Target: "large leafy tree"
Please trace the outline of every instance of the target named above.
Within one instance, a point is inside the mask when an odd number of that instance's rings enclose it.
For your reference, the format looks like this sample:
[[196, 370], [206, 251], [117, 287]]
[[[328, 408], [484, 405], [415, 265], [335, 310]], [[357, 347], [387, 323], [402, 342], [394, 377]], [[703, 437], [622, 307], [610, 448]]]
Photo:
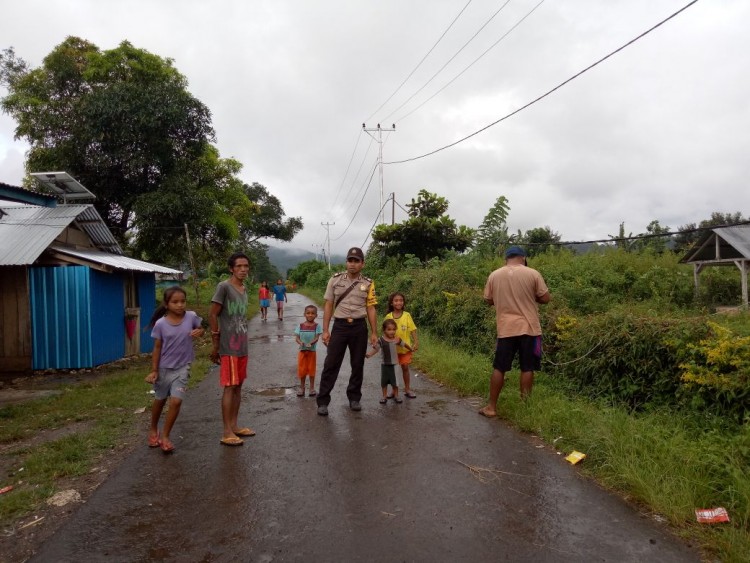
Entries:
[[187, 162], [200, 157], [214, 137], [209, 109], [187, 91], [187, 81], [173, 65], [172, 61], [134, 47], [126, 41], [113, 50], [102, 51], [92, 43], [76, 37], [69, 37], [44, 58], [41, 68], [30, 69], [11, 52], [4, 52], [2, 77], [10, 93], [2, 100], [2, 109], [17, 120], [16, 138], [23, 138], [31, 144], [26, 163], [28, 171], [67, 170], [97, 196], [97, 208], [114, 232], [123, 238], [135, 219], [134, 210], [140, 197], [155, 191], [185, 171]]
[[255, 182], [250, 185], [243, 185], [243, 190], [249, 201], [255, 205], [255, 212], [247, 217], [240, 225], [240, 234], [243, 241], [251, 243], [263, 238], [271, 238], [290, 242], [303, 227], [303, 223], [300, 217], [291, 217], [285, 220], [283, 208], [279, 199], [270, 193], [266, 187]]
[[409, 218], [403, 222], [393, 225], [378, 225], [372, 233], [373, 243], [372, 250], [387, 256], [412, 254], [424, 262], [432, 258], [442, 256], [449, 251], [461, 252], [471, 247], [475, 234], [474, 230], [465, 226], [456, 226], [456, 222], [446, 214], [449, 204], [447, 199], [422, 189], [418, 192], [418, 197], [407, 204]]

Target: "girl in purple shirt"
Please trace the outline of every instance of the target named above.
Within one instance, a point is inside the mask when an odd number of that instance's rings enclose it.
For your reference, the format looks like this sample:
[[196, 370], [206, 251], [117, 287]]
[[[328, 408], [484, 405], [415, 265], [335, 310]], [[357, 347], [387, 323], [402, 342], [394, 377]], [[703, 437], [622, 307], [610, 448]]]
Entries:
[[[201, 319], [195, 312], [186, 310], [186, 293], [180, 286], [174, 286], [165, 290], [162, 303], [154, 313], [148, 325], [153, 327], [151, 335], [154, 340], [154, 348], [152, 356], [152, 371], [145, 378], [146, 382], [153, 384], [155, 395], [151, 415], [151, 423], [148, 440], [149, 447], [160, 447], [164, 453], [172, 453], [175, 448], [170, 439], [170, 433], [179, 413], [182, 401], [186, 393], [190, 366], [194, 358], [194, 353], [192, 340], [203, 335], [204, 330], [201, 326]], [[161, 433], [158, 428], [159, 418], [169, 397], [169, 407]]]

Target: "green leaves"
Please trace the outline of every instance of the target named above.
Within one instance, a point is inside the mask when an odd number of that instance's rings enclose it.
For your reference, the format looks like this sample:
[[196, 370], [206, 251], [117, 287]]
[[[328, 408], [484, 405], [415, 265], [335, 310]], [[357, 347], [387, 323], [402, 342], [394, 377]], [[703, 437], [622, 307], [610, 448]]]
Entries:
[[448, 251], [462, 252], [473, 245], [474, 230], [464, 226], [457, 227], [454, 220], [444, 214], [448, 207], [448, 200], [423, 190], [419, 192], [417, 200], [408, 205], [410, 218], [395, 225], [378, 225], [372, 233], [374, 251], [385, 256], [413, 254], [424, 263], [432, 258], [445, 256]]

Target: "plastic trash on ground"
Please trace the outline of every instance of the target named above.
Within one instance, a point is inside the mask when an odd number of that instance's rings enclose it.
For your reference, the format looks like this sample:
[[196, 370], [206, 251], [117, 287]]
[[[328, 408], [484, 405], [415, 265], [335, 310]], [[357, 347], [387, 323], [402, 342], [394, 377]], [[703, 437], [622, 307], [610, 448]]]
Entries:
[[695, 509], [696, 518], [699, 523], [713, 523], [728, 522], [730, 521], [728, 513], [724, 507], [717, 507], [716, 508], [704, 509]]
[[572, 451], [569, 455], [565, 457], [565, 460], [569, 462], [574, 465], [578, 463], [583, 460], [586, 456], [586, 454], [576, 451]]

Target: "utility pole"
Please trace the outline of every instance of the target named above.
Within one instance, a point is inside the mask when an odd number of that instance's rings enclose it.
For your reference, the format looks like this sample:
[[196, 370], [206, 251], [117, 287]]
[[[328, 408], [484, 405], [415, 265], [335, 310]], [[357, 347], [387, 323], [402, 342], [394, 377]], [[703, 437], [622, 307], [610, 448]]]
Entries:
[[331, 268], [330, 245], [330, 226], [335, 225], [335, 222], [331, 223], [325, 223], [321, 222], [321, 225], [325, 227], [327, 232], [326, 239], [327, 253], [326, 251], [327, 257], [327, 261], [329, 271]]
[[[393, 123], [391, 128], [381, 128], [381, 125], [378, 123], [376, 128], [367, 128], [365, 123], [363, 123], [362, 127], [365, 132], [378, 142], [379, 148], [379, 155], [378, 159], [380, 188], [380, 224], [384, 223], [384, 206], [385, 202], [384, 197], [383, 175], [382, 134], [383, 131], [390, 132], [395, 132], [397, 127]], [[370, 131], [379, 133], [377, 139], [369, 133], [372, 132]]]
[[391, 226], [395, 225], [395, 192], [391, 192], [392, 210], [392, 219]]
[[196, 299], [199, 303], [198, 278], [197, 280], [198, 273], [195, 267], [191, 247], [188, 228], [188, 224], [184, 223], [185, 234], [190, 264], [193, 271], [193, 277], [196, 296]]

